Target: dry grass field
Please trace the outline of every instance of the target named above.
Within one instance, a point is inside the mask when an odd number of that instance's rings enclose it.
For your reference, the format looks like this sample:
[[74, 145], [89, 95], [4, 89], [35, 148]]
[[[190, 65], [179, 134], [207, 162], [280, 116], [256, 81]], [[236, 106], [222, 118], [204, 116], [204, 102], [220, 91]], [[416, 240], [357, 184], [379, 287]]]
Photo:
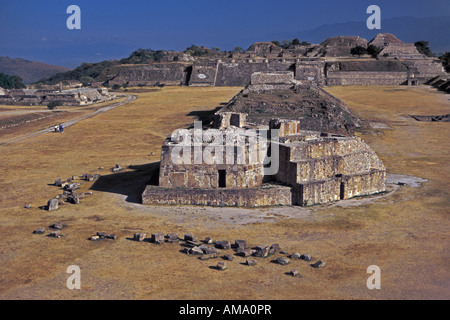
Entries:
[[[410, 114], [430, 115], [450, 113], [448, 96], [427, 87], [359, 87], [332, 87], [326, 89], [348, 104], [353, 113], [373, 126], [363, 127], [358, 133], [377, 153], [386, 165], [388, 172], [428, 179], [419, 189], [406, 185], [384, 196], [363, 198], [354, 200], [310, 207], [281, 207], [252, 209], [230, 208], [141, 206], [138, 198], [149, 178], [153, 163], [159, 161], [161, 142], [176, 128], [189, 126], [202, 111], [213, 110], [233, 97], [241, 88], [210, 88], [166, 87], [158, 91], [128, 91], [138, 96], [137, 100], [71, 126], [62, 134], [48, 133], [15, 143], [0, 146], [0, 271], [0, 299], [287, 299], [450, 299], [449, 202], [449, 123], [419, 122], [409, 117]], [[236, 257], [223, 272], [213, 268], [221, 258], [203, 261], [182, 253], [180, 244], [155, 244], [128, 240], [135, 232], [156, 233], [193, 233], [199, 240], [209, 236], [216, 240], [246, 239], [251, 246], [276, 243], [289, 253], [307, 253], [326, 262], [326, 268], [314, 269], [304, 260], [293, 260], [286, 267], [270, 262], [277, 257], [256, 258], [256, 266], [242, 265], [246, 258]], [[56, 178], [66, 178], [85, 173], [98, 173], [103, 176], [96, 182], [83, 182], [81, 190], [94, 192], [78, 205], [67, 204], [52, 212], [38, 208], [63, 191], [52, 185]], [[66, 288], [67, 268], [70, 264], [81, 267], [81, 290], [70, 290]], [[381, 290], [370, 290], [366, 288], [367, 268], [370, 264], [381, 267]], [[7, 132], [8, 139], [52, 124], [36, 122]], [[65, 236], [59, 239], [47, 237], [49, 226], [59, 220], [66, 226], [62, 231]], [[118, 234], [118, 240], [88, 241], [88, 237], [100, 231]], [[115, 174], [109, 169], [120, 163], [125, 170]], [[44, 235], [31, 234], [39, 226], [47, 229]], [[285, 275], [292, 269], [298, 270], [302, 277]], [[0, 130], [0, 140], [5, 140], [4, 131]]]

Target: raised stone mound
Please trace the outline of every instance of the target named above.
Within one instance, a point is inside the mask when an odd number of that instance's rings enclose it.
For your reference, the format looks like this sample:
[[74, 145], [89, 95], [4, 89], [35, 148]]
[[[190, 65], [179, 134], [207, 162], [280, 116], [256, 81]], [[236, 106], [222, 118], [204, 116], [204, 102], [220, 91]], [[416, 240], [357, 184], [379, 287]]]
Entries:
[[357, 46], [367, 47], [367, 40], [358, 36], [340, 36], [333, 38], [329, 38], [324, 41], [320, 44], [322, 48], [319, 54], [321, 56], [329, 56], [333, 57], [346, 56], [351, 56], [351, 49]]
[[369, 45], [373, 45], [379, 48], [383, 48], [388, 45], [395, 44], [400, 44], [404, 43], [395, 36], [395, 35], [388, 33], [380, 33], [373, 39], [367, 44]]
[[271, 119], [276, 118], [299, 120], [301, 121], [303, 130], [321, 131], [345, 135], [352, 135], [356, 127], [361, 125], [360, 120], [351, 114], [346, 104], [329, 94], [321, 88], [310, 83], [305, 84], [301, 82], [295, 81], [284, 74], [280, 75], [275, 73], [265, 74], [265, 83], [263, 83], [261, 75], [253, 76], [252, 83], [234, 98], [230, 101], [228, 105], [221, 109], [218, 113], [230, 112], [235, 113], [243, 113], [247, 114], [247, 122], [254, 125], [268, 125]]

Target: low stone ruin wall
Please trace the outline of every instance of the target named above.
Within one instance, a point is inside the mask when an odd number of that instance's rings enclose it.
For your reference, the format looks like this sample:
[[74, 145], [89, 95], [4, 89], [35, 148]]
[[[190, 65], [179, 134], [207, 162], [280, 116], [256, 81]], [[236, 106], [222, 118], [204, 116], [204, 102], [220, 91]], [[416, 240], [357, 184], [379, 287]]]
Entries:
[[327, 85], [331, 86], [336, 85], [403, 85], [407, 83], [408, 77], [408, 72], [370, 72], [348, 71], [336, 71], [334, 72], [328, 72], [327, 77]]
[[147, 186], [142, 195], [142, 203], [146, 205], [203, 205], [210, 206], [255, 207], [285, 205], [292, 205], [292, 198], [291, 187], [278, 185], [265, 184], [259, 187], [244, 189], [231, 189], [227, 188], [217, 189], [170, 188], [164, 188], [156, 186]]
[[293, 204], [305, 206], [353, 198], [353, 197], [377, 194], [386, 190], [385, 182], [386, 178], [386, 172], [381, 170], [376, 170], [366, 173], [343, 176], [337, 176], [328, 180], [306, 182], [298, 185], [293, 188]]
[[137, 65], [122, 65], [112, 68], [108, 72], [116, 75], [113, 79], [109, 80], [109, 85], [119, 84], [120, 85], [127, 84], [131, 86], [142, 85], [154, 86], [155, 84], [174, 85], [182, 85], [186, 84], [189, 65], [182, 63], [159, 63], [161, 64]]

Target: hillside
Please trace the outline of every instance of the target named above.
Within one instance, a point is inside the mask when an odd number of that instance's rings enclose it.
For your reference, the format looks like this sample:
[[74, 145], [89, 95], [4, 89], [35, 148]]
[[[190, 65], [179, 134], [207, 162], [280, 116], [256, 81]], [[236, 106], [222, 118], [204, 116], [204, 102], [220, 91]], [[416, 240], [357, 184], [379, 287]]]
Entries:
[[53, 65], [49, 65], [41, 62], [24, 60], [25, 59], [18, 58], [0, 57], [0, 72], [10, 75], [14, 75], [18, 76], [23, 79], [23, 83], [32, 83], [42, 79], [47, 78], [54, 75], [58, 73], [69, 71], [70, 69], [63, 67]]

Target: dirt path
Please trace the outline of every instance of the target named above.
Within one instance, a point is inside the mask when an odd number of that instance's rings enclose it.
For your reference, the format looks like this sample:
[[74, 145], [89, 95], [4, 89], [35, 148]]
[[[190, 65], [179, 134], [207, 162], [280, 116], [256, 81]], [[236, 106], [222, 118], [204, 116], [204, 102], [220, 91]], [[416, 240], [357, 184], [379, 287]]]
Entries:
[[[124, 101], [118, 102], [108, 106], [99, 109], [93, 112], [71, 120], [62, 123], [64, 126], [66, 128], [75, 124], [79, 122], [93, 117], [99, 114], [106, 112], [115, 108], [126, 104], [137, 99], [137, 96], [133, 95], [117, 94], [128, 98]], [[34, 137], [38, 136], [45, 133], [53, 132], [54, 128], [53, 126], [38, 131], [16, 137], [6, 140], [0, 141], [0, 145], [6, 145], [17, 142]]]

